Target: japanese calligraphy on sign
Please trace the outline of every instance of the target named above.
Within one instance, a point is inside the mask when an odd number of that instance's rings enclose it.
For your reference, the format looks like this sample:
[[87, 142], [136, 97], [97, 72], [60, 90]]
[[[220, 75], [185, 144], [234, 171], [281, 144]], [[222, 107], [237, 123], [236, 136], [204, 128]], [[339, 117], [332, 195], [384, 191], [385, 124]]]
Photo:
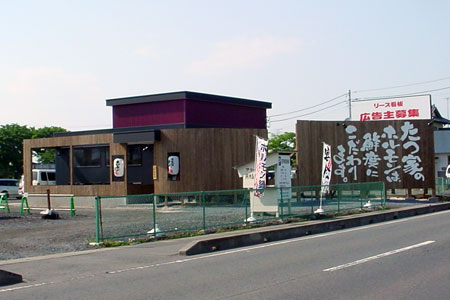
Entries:
[[[411, 175], [416, 180], [425, 181], [425, 177], [423, 173], [422, 161], [419, 155], [420, 147], [418, 143], [422, 137], [417, 136], [418, 130], [411, 122], [405, 121], [401, 127], [401, 132], [397, 132], [392, 125], [384, 127], [382, 133], [372, 132], [364, 133], [362, 142], [355, 134], [358, 129], [352, 125], [347, 126], [345, 130], [348, 140], [346, 145], [338, 145], [339, 152], [332, 158], [337, 165], [335, 175], [341, 176], [343, 182], [347, 182], [350, 176], [354, 182], [358, 182], [357, 168], [365, 169], [365, 177], [372, 177], [376, 182], [377, 179], [389, 182], [401, 182], [403, 176]], [[397, 147], [401, 147], [406, 150], [406, 155], [400, 159], [396, 152]], [[385, 165], [385, 169], [380, 175], [379, 170], [380, 163]], [[378, 150], [381, 145], [381, 155]]]
[[362, 122], [352, 121], [343, 123], [328, 121], [297, 121], [297, 146], [305, 151], [299, 151], [298, 167], [299, 173], [299, 185], [310, 185], [321, 184], [322, 179], [311, 174], [308, 170], [313, 170], [319, 164], [323, 164], [323, 157], [317, 154], [321, 146], [317, 140], [321, 139], [331, 141], [330, 145], [334, 150], [331, 156], [332, 160], [332, 183], [351, 183], [384, 181], [387, 188], [432, 188], [434, 184], [434, 151], [433, 128], [426, 120], [407, 120], [401, 121]]
[[321, 193], [328, 194], [329, 192], [329, 185], [331, 180], [332, 170], [332, 169], [331, 146], [325, 143], [323, 143], [323, 152], [322, 159], [323, 157], [322, 166], [322, 170]]
[[258, 137], [256, 138], [255, 165], [254, 190], [254, 195], [261, 198], [264, 194], [264, 190], [266, 187], [266, 181], [267, 161], [268, 145], [268, 141]]
[[408, 120], [431, 119], [431, 100], [430, 95], [423, 95], [419, 96], [415, 96], [399, 98], [383, 99], [360, 101], [352, 101], [352, 120], [357, 121], [369, 121], [392, 120]]

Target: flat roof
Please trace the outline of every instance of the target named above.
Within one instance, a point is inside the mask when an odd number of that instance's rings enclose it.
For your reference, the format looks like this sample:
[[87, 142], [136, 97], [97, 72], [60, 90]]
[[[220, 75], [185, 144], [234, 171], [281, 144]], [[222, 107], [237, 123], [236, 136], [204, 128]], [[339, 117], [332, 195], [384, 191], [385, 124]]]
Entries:
[[195, 100], [221, 103], [228, 104], [248, 106], [265, 108], [268, 109], [272, 107], [272, 103], [268, 102], [232, 97], [217, 95], [194, 92], [188, 91], [182, 91], [178, 92], [174, 92], [148, 95], [128, 97], [111, 99], [106, 99], [106, 106], [114, 106], [145, 103], [187, 99], [188, 100]]

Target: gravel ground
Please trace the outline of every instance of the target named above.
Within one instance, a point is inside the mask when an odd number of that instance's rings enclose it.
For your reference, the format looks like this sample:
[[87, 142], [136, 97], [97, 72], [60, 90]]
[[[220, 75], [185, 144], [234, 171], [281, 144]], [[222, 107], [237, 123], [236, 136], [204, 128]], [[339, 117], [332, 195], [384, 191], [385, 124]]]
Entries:
[[[70, 212], [65, 210], [59, 210], [60, 218], [56, 220], [42, 219], [37, 210], [33, 210], [31, 215], [25, 214], [21, 216], [19, 212], [20, 201], [14, 200], [10, 202], [11, 214], [0, 209], [0, 260], [4, 260], [91, 249], [88, 243], [95, 240], [95, 209], [77, 209], [76, 216], [70, 216]], [[112, 209], [103, 209], [102, 214], [103, 225], [102, 229], [104, 237], [121, 236], [131, 237], [135, 235], [142, 235], [153, 228], [153, 212], [150, 206], [140, 205], [134, 205]], [[203, 207], [183, 207], [159, 208], [156, 213], [156, 221], [160, 229], [164, 231], [177, 231], [181, 229], [200, 230], [203, 226]], [[207, 207], [205, 224], [208, 228], [217, 227], [221, 224], [243, 224], [246, 214], [245, 207]], [[427, 203], [422, 201], [406, 201], [394, 200], [387, 204], [394, 207]], [[305, 212], [306, 215], [311, 211], [311, 207], [293, 207], [293, 213]]]

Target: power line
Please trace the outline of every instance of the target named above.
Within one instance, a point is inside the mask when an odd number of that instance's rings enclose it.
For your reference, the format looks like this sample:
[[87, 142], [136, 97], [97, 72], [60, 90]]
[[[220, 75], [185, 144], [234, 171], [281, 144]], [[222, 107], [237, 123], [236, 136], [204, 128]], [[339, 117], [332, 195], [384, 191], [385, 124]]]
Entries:
[[358, 101], [365, 100], [379, 99], [386, 98], [392, 98], [408, 96], [426, 93], [443, 90], [450, 89], [450, 86], [446, 87], [423, 91], [418, 92], [408, 93], [397, 95], [382, 96], [376, 97], [358, 98], [353, 99], [355, 100], [360, 100]]
[[391, 89], [405, 87], [411, 86], [424, 84], [441, 81], [448, 79], [450, 79], [450, 77], [446, 77], [442, 78], [428, 81], [421, 82], [408, 84], [396, 86], [387, 87], [383, 88], [379, 88], [363, 90], [354, 91], [354, 93], [362, 92], [377, 91]]
[[275, 115], [268, 116], [270, 117], [270, 118], [279, 116], [286, 115], [303, 111], [317, 107], [327, 103], [331, 102], [340, 98], [347, 95], [347, 93], [340, 95], [332, 99], [326, 101], [319, 104], [315, 105], [305, 108], [299, 110], [293, 111], [287, 113], [283, 113]]
[[342, 102], [328, 106], [319, 110], [318, 110], [308, 113], [296, 116], [283, 119], [279, 120], [271, 121], [269, 122], [272, 123], [284, 121], [309, 115], [314, 114], [321, 111], [337, 106], [344, 103], [347, 103], [347, 101], [343, 102]]

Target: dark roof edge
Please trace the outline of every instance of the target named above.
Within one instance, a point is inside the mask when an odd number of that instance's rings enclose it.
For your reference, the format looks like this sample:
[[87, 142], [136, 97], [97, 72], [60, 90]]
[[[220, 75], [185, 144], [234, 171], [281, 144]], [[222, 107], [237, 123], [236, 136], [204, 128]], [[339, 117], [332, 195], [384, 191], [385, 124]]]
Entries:
[[163, 129], [185, 128], [185, 123], [178, 123], [180, 124], [162, 125], [146, 126], [134, 127], [114, 128], [106, 129], [90, 130], [84, 131], [66, 132], [54, 133], [52, 137], [76, 136], [85, 135], [106, 134], [119, 133], [132, 133], [148, 131], [155, 131]]
[[106, 101], [106, 106], [114, 106], [154, 102], [176, 100], [186, 99], [191, 100], [195, 100], [217, 102], [221, 103], [230, 104], [249, 106], [267, 108], [272, 108], [272, 103], [268, 102], [261, 101], [241, 98], [232, 97], [210, 94], [186, 91], [182, 91], [176, 92], [157, 94], [138, 96], [126, 97], [122, 98], [108, 99]]

